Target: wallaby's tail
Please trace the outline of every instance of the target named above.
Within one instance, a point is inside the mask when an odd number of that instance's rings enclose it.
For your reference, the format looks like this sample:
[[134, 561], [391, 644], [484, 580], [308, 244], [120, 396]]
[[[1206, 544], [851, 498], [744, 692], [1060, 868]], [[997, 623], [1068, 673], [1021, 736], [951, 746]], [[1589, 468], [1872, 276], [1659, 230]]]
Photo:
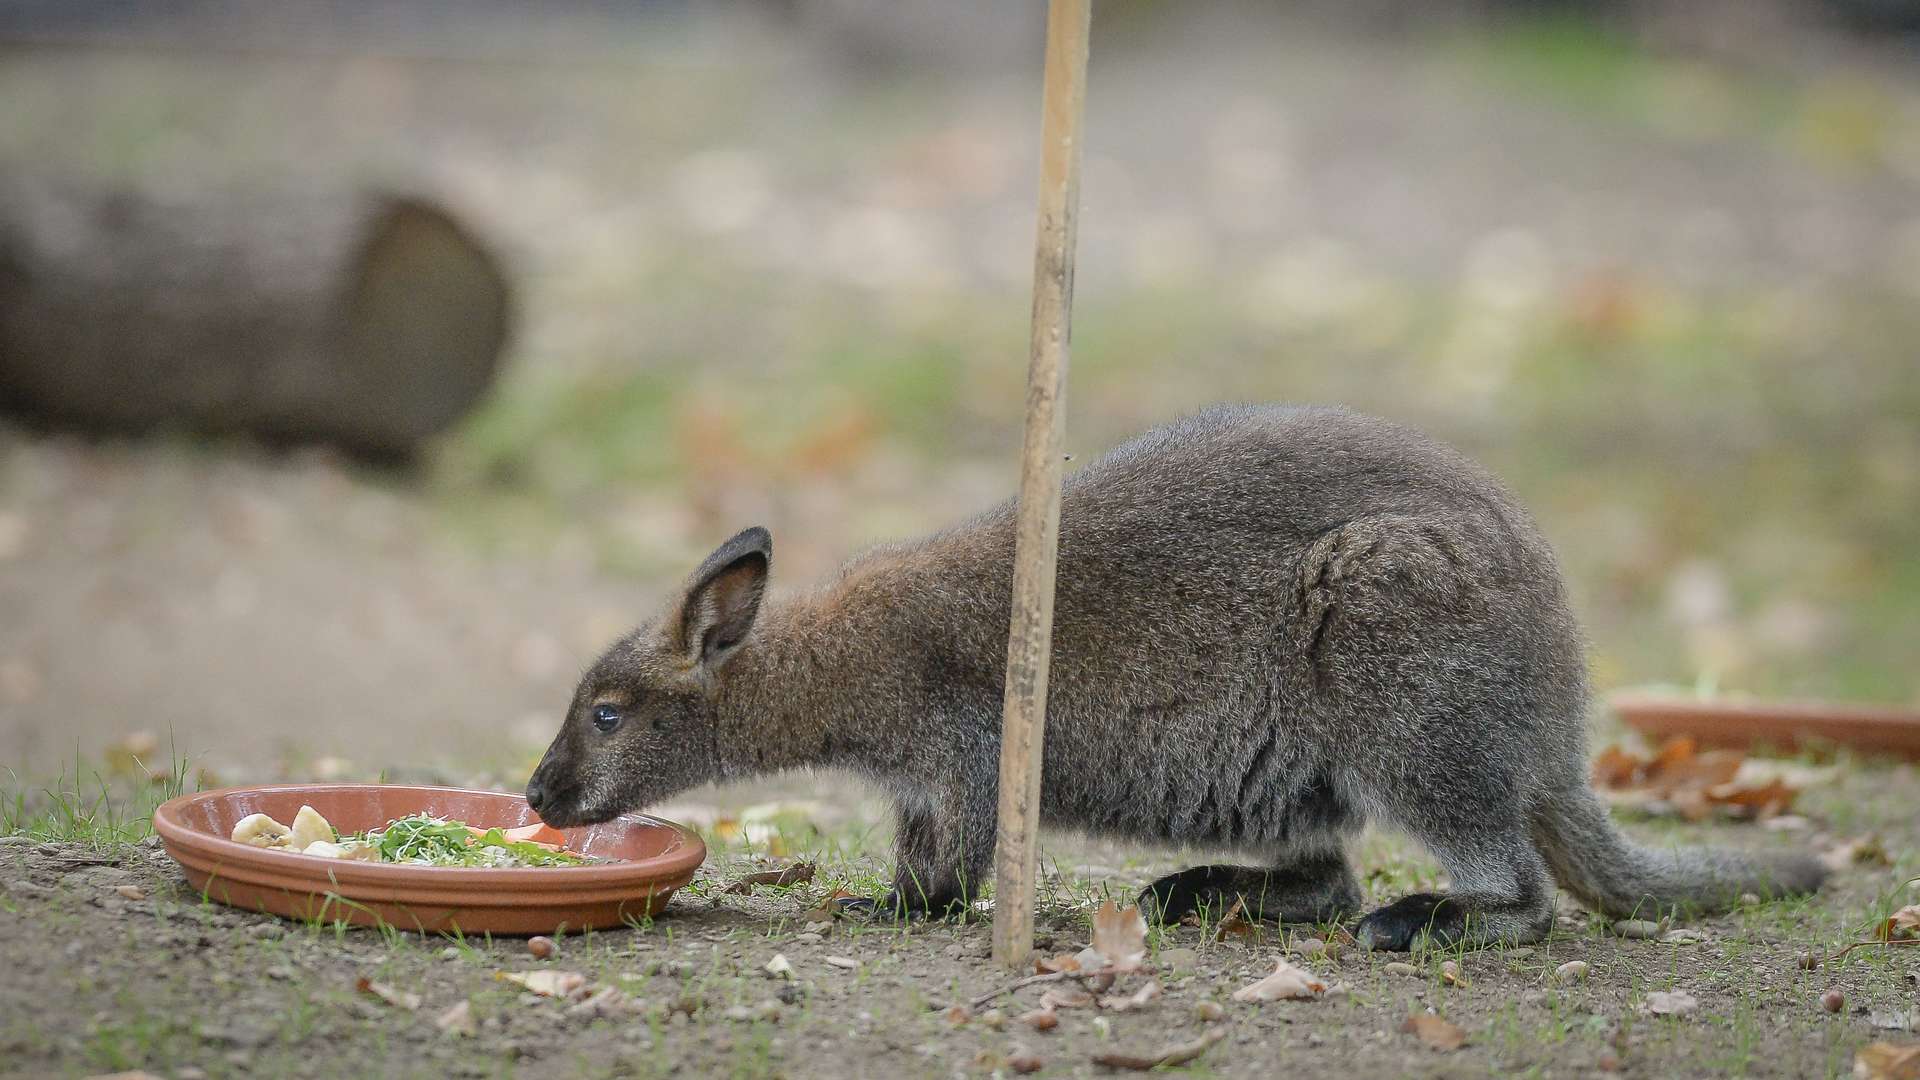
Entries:
[[1809, 855], [1748, 853], [1712, 848], [1653, 848], [1635, 844], [1615, 828], [1600, 798], [1583, 781], [1567, 786], [1535, 806], [1531, 834], [1559, 884], [1592, 908], [1610, 917], [1648, 916], [1673, 907], [1704, 912], [1730, 908], [1744, 892], [1770, 897], [1810, 893], [1819, 887], [1828, 872], [1820, 862]]

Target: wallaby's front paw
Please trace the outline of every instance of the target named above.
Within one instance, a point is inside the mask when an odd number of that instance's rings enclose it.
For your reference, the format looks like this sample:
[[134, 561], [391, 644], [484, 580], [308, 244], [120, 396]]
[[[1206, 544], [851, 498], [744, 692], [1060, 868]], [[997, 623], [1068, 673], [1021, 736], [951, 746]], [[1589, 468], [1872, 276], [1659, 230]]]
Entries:
[[1355, 939], [1361, 948], [1379, 951], [1409, 951], [1419, 936], [1425, 934], [1435, 943], [1449, 942], [1458, 938], [1462, 928], [1457, 906], [1448, 905], [1446, 897], [1435, 894], [1422, 893], [1409, 895], [1366, 916], [1355, 929]]

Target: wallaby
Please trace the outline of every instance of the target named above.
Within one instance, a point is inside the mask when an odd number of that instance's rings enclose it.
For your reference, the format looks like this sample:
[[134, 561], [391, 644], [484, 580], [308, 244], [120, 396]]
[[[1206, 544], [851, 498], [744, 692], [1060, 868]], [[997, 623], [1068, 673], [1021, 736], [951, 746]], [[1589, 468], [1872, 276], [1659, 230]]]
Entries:
[[[1368, 820], [1405, 830], [1431, 850], [1452, 880], [1449, 894], [1412, 894], [1364, 916], [1356, 935], [1369, 948], [1407, 950], [1418, 936], [1471, 945], [1539, 940], [1553, 923], [1555, 881], [1607, 916], [1725, 906], [1745, 892], [1777, 895], [1817, 889], [1824, 870], [1812, 857], [1639, 847], [1617, 832], [1587, 781], [1585, 648], [1548, 546], [1506, 488], [1467, 458], [1411, 430], [1337, 408], [1221, 406], [1142, 435], [1073, 474], [1064, 485], [1042, 789], [1045, 822], [1133, 840], [1230, 846], [1259, 854], [1259, 866], [1200, 866], [1154, 881], [1140, 900], [1163, 921], [1242, 897], [1255, 918], [1320, 922], [1357, 912], [1363, 897], [1342, 848]], [[882, 910], [945, 913], [964, 906], [988, 879], [996, 829], [999, 745], [1015, 528], [1012, 500], [939, 533], [861, 554], [828, 583], [793, 596], [763, 600], [772, 560], [769, 533], [751, 527], [714, 551], [661, 616], [617, 642], [582, 678], [561, 729], [526, 788], [529, 803], [556, 827], [603, 821], [700, 784], [804, 767], [842, 767], [876, 781], [896, 802], [897, 870]]]

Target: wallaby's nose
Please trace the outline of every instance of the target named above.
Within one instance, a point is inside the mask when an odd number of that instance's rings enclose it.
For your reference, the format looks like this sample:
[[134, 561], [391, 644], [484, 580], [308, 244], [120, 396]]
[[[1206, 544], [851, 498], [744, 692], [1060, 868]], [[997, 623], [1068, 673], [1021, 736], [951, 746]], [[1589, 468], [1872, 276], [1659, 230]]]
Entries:
[[537, 774], [528, 781], [525, 791], [525, 797], [532, 809], [537, 813], [541, 812], [543, 802], [546, 795], [546, 789]]

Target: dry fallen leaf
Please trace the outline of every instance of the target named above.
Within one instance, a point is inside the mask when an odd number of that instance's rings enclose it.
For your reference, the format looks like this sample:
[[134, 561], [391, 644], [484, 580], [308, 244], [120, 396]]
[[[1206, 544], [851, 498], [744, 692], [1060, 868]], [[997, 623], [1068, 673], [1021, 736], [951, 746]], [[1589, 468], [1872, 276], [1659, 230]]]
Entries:
[[1906, 1043], [1874, 1042], [1859, 1050], [1854, 1058], [1853, 1073], [1856, 1080], [1920, 1080], [1920, 1042]]
[[1105, 959], [1106, 965], [1118, 972], [1138, 970], [1146, 956], [1146, 923], [1138, 907], [1133, 904], [1122, 910], [1110, 900], [1106, 900], [1093, 917], [1091, 949]]
[[421, 996], [416, 993], [399, 990], [387, 984], [372, 981], [362, 976], [356, 983], [356, 989], [361, 992], [373, 995], [394, 1006], [409, 1010], [418, 1009], [422, 1001]]
[[1266, 1002], [1280, 1000], [1314, 999], [1327, 988], [1310, 972], [1296, 966], [1283, 959], [1277, 959], [1275, 971], [1257, 982], [1234, 992], [1233, 1000], [1243, 1002]]
[[1225, 1027], [1215, 1026], [1207, 1028], [1196, 1040], [1171, 1046], [1157, 1054], [1147, 1055], [1136, 1055], [1117, 1052], [1102, 1052], [1092, 1055], [1092, 1062], [1108, 1067], [1144, 1071], [1184, 1064], [1199, 1057], [1214, 1043], [1225, 1037]]
[[1255, 936], [1259, 927], [1245, 918], [1245, 903], [1243, 897], [1237, 897], [1221, 917], [1216, 926], [1213, 938], [1216, 942], [1225, 941], [1229, 936], [1245, 938]]
[[860, 899], [859, 895], [843, 888], [835, 888], [823, 899], [819, 905], [803, 914], [803, 920], [809, 924], [822, 923], [830, 923], [841, 916], [841, 912], [837, 902], [846, 899]]
[[1160, 996], [1162, 988], [1157, 980], [1151, 980], [1130, 995], [1114, 994], [1101, 997], [1098, 1003], [1101, 1008], [1116, 1012], [1122, 1012], [1141, 1007]]
[[1046, 990], [1040, 1000], [1040, 1009], [1047, 1010], [1081, 1008], [1093, 1005], [1095, 1000], [1094, 995], [1084, 990], [1061, 988], [1057, 987]]
[[814, 878], [815, 864], [802, 862], [777, 869], [748, 873], [723, 890], [728, 894], [750, 894], [757, 885], [787, 887], [808, 882]]
[[1059, 1020], [1056, 1012], [1048, 1008], [1041, 1008], [1027, 1012], [1016, 1018], [1020, 1022], [1026, 1024], [1038, 1031], [1050, 1030], [1058, 1026]]
[[1685, 736], [1668, 739], [1651, 758], [1644, 759], [1617, 746], [1610, 746], [1594, 760], [1593, 782], [1612, 802], [1653, 812], [1662, 810], [1698, 821], [1717, 811], [1736, 818], [1769, 819], [1787, 811], [1806, 784], [1817, 781], [1827, 774], [1796, 768], [1789, 764], [1747, 761], [1739, 751], [1727, 750], [1699, 752], [1694, 740]]
[[1895, 912], [1883, 922], [1876, 932], [1877, 939], [1883, 941], [1902, 941], [1920, 938], [1920, 905], [1908, 905]]
[[1840, 872], [1854, 865], [1890, 866], [1890, 858], [1877, 834], [1851, 839], [1840, 843], [1822, 853], [1820, 859], [1830, 871]]
[[1656, 991], [1648, 994], [1640, 1008], [1643, 1013], [1654, 1015], [1668, 1015], [1683, 1016], [1693, 1014], [1698, 1008], [1698, 1000], [1687, 991]]
[[1081, 968], [1080, 962], [1074, 954], [1061, 953], [1051, 956], [1037, 956], [1034, 962], [1035, 974], [1052, 974], [1062, 972], [1078, 972]]
[[438, 1030], [447, 1035], [457, 1037], [472, 1037], [476, 1032], [477, 1028], [471, 1012], [470, 1002], [462, 1000], [444, 1011], [435, 1018], [435, 1025]]
[[571, 998], [586, 986], [586, 977], [579, 972], [546, 970], [522, 972], [496, 972], [496, 979], [517, 984], [538, 995], [559, 998]]
[[1432, 1048], [1445, 1052], [1455, 1051], [1466, 1043], [1466, 1034], [1464, 1029], [1436, 1015], [1420, 1013], [1409, 1016], [1403, 1023], [1401, 1030], [1415, 1035]]
[[576, 1002], [567, 1007], [566, 1016], [575, 1019], [590, 1019], [600, 1017], [615, 1017], [638, 1012], [641, 1005], [620, 989], [610, 986], [600, 986], [592, 989]]

